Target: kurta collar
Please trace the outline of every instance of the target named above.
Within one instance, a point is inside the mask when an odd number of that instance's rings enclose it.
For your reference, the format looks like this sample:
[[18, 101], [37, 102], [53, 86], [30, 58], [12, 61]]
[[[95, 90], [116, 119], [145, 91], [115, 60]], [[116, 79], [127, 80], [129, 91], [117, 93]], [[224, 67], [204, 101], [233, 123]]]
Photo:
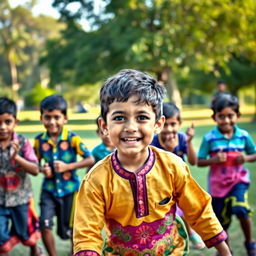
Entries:
[[133, 179], [134, 177], [134, 175], [139, 176], [143, 176], [147, 174], [152, 168], [154, 164], [155, 160], [155, 155], [152, 149], [149, 146], [149, 156], [145, 163], [136, 173], [128, 171], [121, 166], [119, 160], [118, 162], [117, 154], [117, 150], [113, 153], [111, 159], [114, 170], [118, 175], [124, 178], [129, 179]]

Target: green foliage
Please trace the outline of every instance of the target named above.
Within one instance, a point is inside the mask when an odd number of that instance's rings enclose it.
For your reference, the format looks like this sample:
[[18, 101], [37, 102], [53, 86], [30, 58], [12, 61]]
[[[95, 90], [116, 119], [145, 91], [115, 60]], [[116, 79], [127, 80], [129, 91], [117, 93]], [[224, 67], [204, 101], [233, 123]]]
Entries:
[[[228, 65], [234, 56], [240, 56], [252, 63], [256, 63], [256, 57], [255, 53], [256, 39], [255, 29], [256, 25], [256, 2], [252, 0], [242, 0], [238, 1], [226, 0], [204, 1], [190, 0], [186, 1], [180, 0], [171, 1], [167, 0], [125, 0], [120, 2], [112, 0], [101, 0], [101, 8], [96, 8], [97, 1], [87, 0], [74, 0], [70, 1], [54, 0], [53, 5], [60, 10], [63, 19], [67, 21], [68, 27], [62, 34], [62, 38], [51, 42], [47, 46], [47, 54], [44, 59], [50, 70], [51, 83], [62, 83], [68, 81], [76, 86], [86, 83], [91, 83], [101, 80], [123, 68], [134, 68], [148, 71], [167, 82], [172, 80], [168, 78], [164, 80], [163, 76], [164, 70], [169, 70], [168, 76], [174, 74], [181, 77], [183, 73], [195, 78], [198, 74], [211, 73], [211, 81], [225, 73], [228, 77], [232, 67]], [[83, 17], [87, 18], [91, 26], [90, 31], [84, 31], [74, 23]], [[72, 13], [68, 7], [71, 2], [78, 2], [80, 6], [78, 13]], [[208, 91], [212, 90], [214, 82], [207, 85]], [[241, 83], [234, 90], [246, 85]], [[193, 72], [199, 72], [195, 77]], [[178, 85], [181, 90], [184, 86]], [[201, 85], [204, 89], [205, 83]]]
[[[39, 66], [39, 57], [43, 52], [45, 41], [50, 38], [57, 37], [60, 29], [64, 29], [64, 24], [58, 23], [57, 20], [51, 17], [44, 16], [34, 17], [28, 4], [23, 6], [18, 6], [14, 8], [11, 8], [8, 0], [2, 0], [0, 3], [0, 63], [2, 68], [0, 70], [0, 80], [2, 80], [4, 85], [13, 86], [17, 84], [20, 86], [20, 92], [21, 94], [31, 88], [43, 78], [45, 78], [45, 68]], [[33, 5], [33, 1], [31, 0], [31, 5]]]
[[55, 93], [55, 90], [48, 88], [44, 88], [39, 84], [36, 85], [36, 86], [29, 91], [25, 92], [24, 95], [25, 105], [30, 108], [38, 108], [41, 101], [41, 100], [47, 96], [51, 95]]

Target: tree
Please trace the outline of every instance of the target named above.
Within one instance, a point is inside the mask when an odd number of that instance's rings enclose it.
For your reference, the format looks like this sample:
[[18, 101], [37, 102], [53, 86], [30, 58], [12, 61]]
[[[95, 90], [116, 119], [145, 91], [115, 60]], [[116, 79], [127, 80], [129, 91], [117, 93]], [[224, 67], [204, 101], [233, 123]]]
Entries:
[[[0, 75], [4, 85], [8, 85], [13, 90], [13, 94], [20, 88], [21, 91], [27, 90], [31, 88], [42, 79], [42, 70], [45, 67], [39, 67], [39, 59], [44, 47], [46, 40], [54, 36], [57, 37], [59, 30], [64, 28], [64, 24], [57, 23], [57, 22], [54, 18], [45, 16], [34, 17], [31, 12], [28, 5], [27, 7], [23, 6], [18, 6], [14, 8], [10, 7], [8, 0], [2, 0], [0, 3], [0, 62], [3, 63], [3, 67], [0, 71]], [[30, 1], [31, 6], [33, 6], [33, 1]], [[10, 67], [6, 70], [5, 66]]]
[[[103, 78], [124, 67], [132, 67], [154, 73], [166, 84], [170, 99], [179, 104], [175, 83], [174, 74], [178, 72], [188, 72], [192, 67], [219, 75], [219, 68], [229, 71], [227, 64], [234, 54], [240, 56], [244, 55], [256, 63], [255, 48], [255, 18], [256, 4], [254, 0], [241, 0], [237, 1], [225, 0], [206, 1], [188, 0], [126, 0], [120, 1], [102, 0], [102, 8], [97, 9], [95, 5], [96, 1], [88, 0], [55, 0], [53, 4], [60, 12], [64, 20], [69, 24], [69, 28], [73, 35], [72, 39], [68, 37], [68, 30], [64, 33], [61, 41], [62, 45], [59, 49], [58, 61], [55, 61], [55, 69], [62, 67], [63, 61], [67, 63], [65, 73], [71, 72], [73, 83], [78, 84], [87, 82], [93, 78]], [[75, 22], [85, 16], [91, 25], [91, 31], [83, 32], [80, 27], [74, 26]], [[48, 49], [48, 56], [45, 60], [51, 63], [53, 51], [59, 42], [53, 43]], [[68, 8], [69, 4], [75, 2], [80, 3], [80, 7], [76, 13], [72, 13]], [[65, 58], [71, 45], [73, 52], [72, 60], [73, 64]], [[78, 36], [74, 32], [77, 28]]]

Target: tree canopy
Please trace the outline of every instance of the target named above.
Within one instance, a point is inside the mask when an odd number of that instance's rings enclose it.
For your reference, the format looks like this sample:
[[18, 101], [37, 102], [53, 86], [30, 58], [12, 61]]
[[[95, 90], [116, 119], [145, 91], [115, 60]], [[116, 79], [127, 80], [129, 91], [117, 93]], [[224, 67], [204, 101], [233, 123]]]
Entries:
[[[169, 94], [172, 100], [175, 87], [174, 74], [189, 74], [194, 70], [211, 73], [215, 76], [219, 76], [224, 73], [229, 74], [231, 66], [229, 65], [234, 56], [238, 56], [251, 63], [256, 63], [256, 55], [255, 51], [256, 43], [255, 23], [256, 4], [255, 0], [241, 0], [237, 1], [225, 0], [208, 0], [204, 1], [190, 0], [125, 0], [121, 1], [107, 0], [98, 1], [86, 0], [54, 0], [53, 4], [61, 13], [63, 18], [69, 25], [67, 30], [63, 32], [61, 39], [49, 42], [47, 46], [48, 53], [44, 59], [50, 70], [51, 83], [63, 83], [68, 82], [78, 85], [98, 81], [123, 68], [135, 68], [154, 73], [170, 87]], [[87, 19], [91, 28], [85, 32], [76, 22], [83, 18]], [[75, 13], [70, 11], [69, 5], [75, 2], [81, 4]]]

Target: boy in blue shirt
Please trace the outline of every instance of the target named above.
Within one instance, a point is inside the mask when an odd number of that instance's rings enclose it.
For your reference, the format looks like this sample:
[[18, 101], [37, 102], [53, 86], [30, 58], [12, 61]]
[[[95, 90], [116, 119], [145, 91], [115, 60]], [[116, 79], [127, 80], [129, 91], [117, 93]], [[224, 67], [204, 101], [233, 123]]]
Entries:
[[[46, 129], [46, 132], [39, 134], [35, 139], [35, 143], [34, 147], [38, 158], [42, 165], [40, 170], [45, 176], [42, 187], [40, 202], [40, 208], [41, 212], [40, 219], [40, 225], [43, 241], [50, 256], [58, 256], [54, 244], [54, 238], [51, 230], [53, 225], [53, 217], [57, 215], [57, 234], [63, 239], [72, 239], [73, 210], [76, 194], [79, 188], [80, 181], [75, 169], [91, 166], [94, 162], [94, 158], [84, 144], [79, 136], [73, 132], [66, 129], [64, 125], [67, 121], [67, 103], [61, 95], [52, 95], [43, 99], [40, 105], [41, 121]], [[77, 155], [80, 155], [83, 159], [77, 162]]]
[[213, 198], [212, 203], [214, 211], [226, 232], [231, 223], [232, 215], [236, 215], [240, 222], [245, 238], [245, 245], [248, 256], [256, 256], [256, 243], [252, 236], [252, 224], [250, 216], [251, 210], [248, 203], [247, 192], [250, 184], [249, 171], [242, 165], [246, 162], [251, 162], [256, 160], [256, 147], [251, 137], [247, 131], [239, 128], [236, 124], [240, 115], [239, 108], [239, 103], [237, 97], [227, 94], [221, 94], [212, 102], [213, 118], [217, 125], [214, 129], [205, 134], [198, 153], [198, 166], [210, 166], [209, 181], [209, 191]]

